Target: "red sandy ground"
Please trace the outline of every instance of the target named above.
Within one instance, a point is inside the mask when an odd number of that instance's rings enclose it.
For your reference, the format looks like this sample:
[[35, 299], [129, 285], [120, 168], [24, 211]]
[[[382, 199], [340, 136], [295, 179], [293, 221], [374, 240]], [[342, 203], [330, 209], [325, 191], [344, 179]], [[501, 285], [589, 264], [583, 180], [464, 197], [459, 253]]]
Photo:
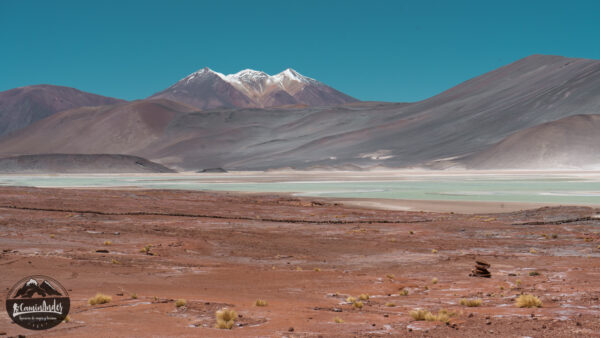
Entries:
[[[0, 312], [0, 332], [8, 335], [83, 336], [278, 336], [301, 337], [370, 336], [566, 337], [599, 335], [600, 329], [600, 250], [599, 219], [591, 218], [600, 211], [582, 207], [557, 207], [494, 215], [471, 215], [372, 210], [348, 207], [322, 199], [261, 195], [173, 191], [40, 189], [4, 187], [0, 189], [0, 287], [4, 289]], [[20, 279], [31, 274], [45, 274], [57, 279], [69, 290], [72, 303], [69, 322], [43, 332], [30, 331], [13, 324], [4, 310], [5, 292]], [[442, 308], [456, 313], [448, 323], [415, 321], [407, 313], [417, 307], [436, 312]], [[214, 312], [222, 307], [234, 308], [240, 316], [232, 330], [215, 329]], [[492, 279], [468, 277], [476, 257], [491, 262]], [[543, 308], [516, 308], [514, 298], [521, 293], [533, 293], [543, 301]], [[371, 295], [360, 311], [345, 302], [346, 296]], [[91, 306], [86, 302], [99, 291], [113, 297], [111, 303]], [[462, 297], [478, 297], [484, 301], [481, 307], [468, 308], [459, 304]], [[187, 299], [187, 306], [176, 308], [175, 299]], [[268, 300], [266, 308], [253, 305], [256, 299]], [[153, 256], [139, 252], [150, 243]], [[409, 295], [399, 295], [400, 289], [408, 289]], [[539, 272], [539, 276], [529, 276], [530, 270]], [[334, 317], [340, 317], [344, 323], [334, 323]], [[518, 225], [529, 221], [542, 224]], [[103, 248], [110, 253], [96, 253]]]

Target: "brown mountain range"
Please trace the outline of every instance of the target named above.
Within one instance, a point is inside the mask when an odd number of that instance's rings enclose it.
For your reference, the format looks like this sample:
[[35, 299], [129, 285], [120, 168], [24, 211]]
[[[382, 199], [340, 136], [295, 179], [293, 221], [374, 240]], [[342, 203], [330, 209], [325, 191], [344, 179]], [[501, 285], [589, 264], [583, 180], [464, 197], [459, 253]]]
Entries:
[[[534, 55], [465, 82], [429, 99], [413, 103], [357, 102], [334, 106], [322, 106], [200, 109], [165, 99], [136, 101], [106, 107], [78, 108], [51, 116], [0, 140], [0, 156], [50, 153], [117, 153], [141, 156], [173, 168], [188, 170], [208, 168], [243, 169], [293, 168], [404, 167], [425, 166], [435, 168], [463, 165], [473, 168], [494, 168], [495, 164], [476, 156], [490, 149], [500, 149], [499, 142], [522, 130], [524, 134], [519, 138], [531, 143], [532, 151], [542, 151], [542, 144], [524, 136], [530, 132], [540, 135], [540, 130], [533, 127], [575, 115], [592, 115], [600, 113], [600, 60], [566, 58], [558, 56]], [[577, 152], [596, 140], [591, 137], [580, 142], [566, 135], [562, 142], [564, 148]], [[231, 96], [200, 98], [203, 108], [229, 101]], [[562, 127], [564, 134], [579, 133], [579, 123], [569, 122], [570, 127]], [[516, 154], [520, 148], [508, 141], [501, 148]], [[243, 104], [260, 100], [249, 94], [238, 97]], [[237, 93], [246, 85], [222, 81]], [[582, 161], [576, 162], [579, 167], [593, 164], [580, 152]], [[524, 168], [533, 157], [523, 156], [523, 164], [514, 164]], [[203, 76], [222, 79], [220, 74], [197, 74]]]
[[57, 112], [85, 106], [95, 106], [108, 105], [123, 102], [123, 100], [116, 99], [84, 92], [73, 88], [50, 85], [33, 85], [0, 92], [0, 136], [25, 127], [30, 124], [49, 116]]

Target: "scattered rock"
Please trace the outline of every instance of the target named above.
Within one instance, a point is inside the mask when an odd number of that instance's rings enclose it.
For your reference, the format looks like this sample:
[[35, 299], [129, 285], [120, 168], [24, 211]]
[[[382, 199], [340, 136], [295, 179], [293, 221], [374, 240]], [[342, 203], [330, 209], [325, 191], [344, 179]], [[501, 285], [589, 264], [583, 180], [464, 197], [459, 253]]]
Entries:
[[208, 168], [198, 171], [200, 173], [227, 173], [228, 171], [224, 169], [219, 167], [220, 168]]
[[120, 293], [116, 293], [116, 296], [122, 296], [125, 294], [122, 292], [118, 292]]
[[290, 332], [294, 332], [294, 329], [295, 328], [291, 327], [287, 330]]
[[96, 253], [109, 253], [109, 250], [103, 249], [98, 249], [100, 250], [96, 250]]
[[475, 270], [474, 268], [469, 276], [477, 277], [490, 278], [491, 278], [491, 274], [488, 269], [492, 266], [488, 263], [484, 261], [480, 260], [476, 260]]

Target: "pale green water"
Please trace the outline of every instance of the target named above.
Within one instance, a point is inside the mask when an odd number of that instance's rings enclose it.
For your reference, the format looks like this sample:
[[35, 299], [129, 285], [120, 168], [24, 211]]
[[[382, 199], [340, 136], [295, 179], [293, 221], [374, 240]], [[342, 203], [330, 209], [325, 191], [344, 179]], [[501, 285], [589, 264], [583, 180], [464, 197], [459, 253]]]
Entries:
[[[387, 177], [380, 181], [359, 180], [355, 178], [351, 181], [290, 181], [288, 177], [276, 182], [247, 183], [254, 179], [262, 178], [266, 176], [239, 176], [228, 174], [226, 175], [160, 175], [138, 176], [96, 175], [92, 176], [74, 175], [46, 176], [20, 176], [10, 175], [0, 176], [0, 185], [47, 187], [135, 187], [159, 189], [210, 190], [258, 192], [291, 192], [307, 196], [431, 200], [523, 202], [550, 202], [568, 204], [600, 204], [600, 179], [596, 177], [516, 176], [481, 175], [473, 177], [461, 176], [414, 176], [406, 175], [396, 178]], [[215, 184], [214, 180], [224, 181]]]

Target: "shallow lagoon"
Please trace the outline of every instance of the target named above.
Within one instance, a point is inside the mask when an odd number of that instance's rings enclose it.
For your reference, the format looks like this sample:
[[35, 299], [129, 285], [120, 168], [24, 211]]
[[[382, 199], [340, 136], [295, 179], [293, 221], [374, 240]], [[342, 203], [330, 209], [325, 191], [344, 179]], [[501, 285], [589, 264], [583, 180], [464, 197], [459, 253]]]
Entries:
[[208, 190], [255, 192], [283, 192], [306, 196], [424, 200], [463, 201], [532, 202], [574, 204], [600, 204], [600, 175], [589, 174], [531, 175], [492, 175], [488, 174], [464, 175], [443, 175], [435, 174], [419, 175], [396, 172], [392, 174], [369, 173], [349, 174], [344, 173], [319, 175], [314, 173], [297, 175], [288, 173], [281, 175], [269, 173], [186, 174], [121, 175], [0, 175], [0, 185], [47, 187], [76, 187], [109, 188], [118, 187], [164, 189]]

